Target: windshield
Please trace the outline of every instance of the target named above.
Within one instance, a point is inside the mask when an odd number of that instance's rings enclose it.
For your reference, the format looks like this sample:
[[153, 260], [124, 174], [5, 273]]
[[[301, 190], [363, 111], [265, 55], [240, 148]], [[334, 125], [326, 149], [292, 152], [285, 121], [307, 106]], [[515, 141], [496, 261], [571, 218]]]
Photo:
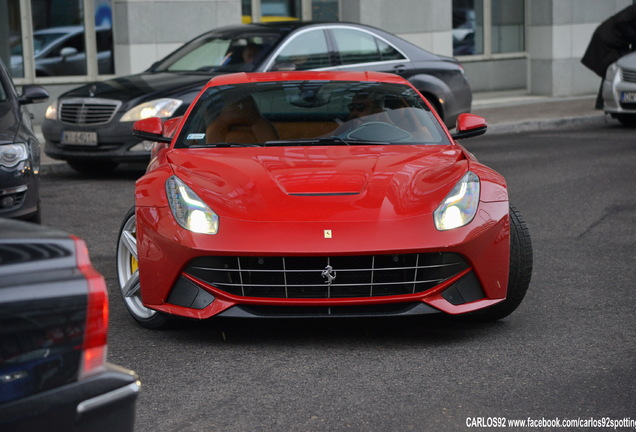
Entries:
[[279, 146], [298, 145], [413, 144], [421, 145], [450, 144], [444, 130], [418, 94], [410, 87], [405, 85], [370, 82], [321, 81], [284, 81], [226, 85], [207, 89], [193, 108], [177, 140], [176, 147], [247, 145]]
[[239, 36], [228, 37], [221, 35], [207, 35], [190, 42], [173, 53], [154, 67], [153, 71], [187, 72], [196, 71], [208, 72], [213, 71], [231, 72], [236, 71], [253, 71], [272, 48], [280, 36], [276, 34], [243, 34]]

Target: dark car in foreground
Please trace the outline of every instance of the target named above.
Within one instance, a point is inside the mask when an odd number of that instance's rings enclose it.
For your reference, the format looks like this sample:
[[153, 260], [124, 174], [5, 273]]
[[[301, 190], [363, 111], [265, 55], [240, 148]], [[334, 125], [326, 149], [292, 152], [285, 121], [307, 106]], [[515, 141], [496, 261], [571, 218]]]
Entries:
[[150, 117], [168, 118], [183, 115], [199, 91], [213, 76], [240, 71], [256, 72], [304, 70], [355, 71], [391, 72], [404, 77], [428, 99], [448, 127], [453, 127], [458, 114], [471, 111], [472, 94], [462, 67], [456, 60], [431, 53], [385, 31], [364, 25], [345, 23], [288, 22], [249, 24], [223, 27], [206, 33], [190, 41], [142, 73], [89, 84], [67, 92], [48, 108], [43, 127], [46, 144], [45, 151], [50, 157], [67, 161], [75, 170], [88, 173], [107, 172], [123, 161], [148, 161], [150, 144], [132, 136], [132, 126], [135, 121]]
[[39, 222], [41, 213], [39, 191], [40, 145], [34, 132], [30, 113], [24, 105], [45, 101], [49, 98], [48, 92], [44, 88], [34, 85], [24, 85], [19, 95], [4, 65], [0, 59], [0, 217], [21, 218]]
[[105, 362], [107, 349], [108, 299], [104, 278], [93, 268], [84, 241], [66, 233], [39, 225], [7, 219], [0, 219], [0, 431], [85, 431], [89, 432], [110, 431], [132, 431], [134, 426], [135, 401], [141, 385], [133, 372]]

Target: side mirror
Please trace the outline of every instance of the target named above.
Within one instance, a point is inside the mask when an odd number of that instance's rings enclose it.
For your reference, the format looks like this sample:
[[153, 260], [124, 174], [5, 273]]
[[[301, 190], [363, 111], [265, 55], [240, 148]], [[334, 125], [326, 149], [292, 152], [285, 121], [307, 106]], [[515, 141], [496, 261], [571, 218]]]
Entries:
[[456, 132], [450, 136], [455, 140], [478, 136], [484, 134], [487, 129], [487, 122], [483, 117], [468, 113], [463, 113], [458, 116], [456, 123]]
[[171, 136], [164, 136], [164, 125], [161, 119], [157, 117], [152, 117], [134, 122], [132, 134], [138, 138], [149, 141], [166, 143], [170, 143], [172, 139]]
[[25, 104], [40, 103], [45, 101], [49, 98], [49, 94], [47, 90], [40, 86], [36, 85], [23, 85], [22, 88], [22, 94], [20, 95], [18, 100], [20, 104]]
[[76, 48], [72, 47], [63, 47], [60, 52], [60, 56], [64, 59], [65, 59], [78, 53], [78, 51]]

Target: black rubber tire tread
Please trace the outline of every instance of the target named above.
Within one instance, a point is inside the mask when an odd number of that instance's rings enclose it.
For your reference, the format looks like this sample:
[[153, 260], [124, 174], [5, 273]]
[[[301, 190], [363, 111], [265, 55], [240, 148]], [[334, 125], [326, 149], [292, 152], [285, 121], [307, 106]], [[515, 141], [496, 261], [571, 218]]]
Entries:
[[[157, 330], [171, 328], [174, 326], [176, 320], [172, 319], [170, 315], [160, 312], [158, 312], [150, 318], [146, 319], [136, 316], [129, 308], [122, 294], [121, 295], [121, 288], [119, 291], [124, 305], [131, 316], [141, 326], [148, 329]], [[128, 220], [135, 215], [135, 207], [133, 206], [126, 214], [121, 224], [117, 238], [116, 257], [119, 253], [119, 239], [120, 239], [124, 228]]]
[[525, 220], [519, 211], [511, 205], [509, 214], [510, 218], [510, 259], [509, 276], [507, 296], [505, 300], [488, 308], [468, 314], [469, 317], [481, 321], [495, 321], [506, 317], [516, 310], [521, 303], [526, 294], [530, 284], [533, 267], [533, 252], [530, 234]]

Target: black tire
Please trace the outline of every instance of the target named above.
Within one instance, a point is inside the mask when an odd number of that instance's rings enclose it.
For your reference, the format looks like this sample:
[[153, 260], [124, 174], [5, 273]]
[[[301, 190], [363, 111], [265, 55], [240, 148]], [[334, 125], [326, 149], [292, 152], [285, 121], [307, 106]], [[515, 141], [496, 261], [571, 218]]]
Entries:
[[[118, 279], [120, 290], [125, 307], [138, 324], [149, 329], [161, 329], [170, 327], [174, 320], [167, 314], [147, 308], [142, 304], [139, 290], [136, 243], [136, 230], [135, 207], [133, 206], [127, 213], [120, 227], [117, 245], [116, 260]], [[129, 291], [127, 287], [132, 278], [133, 289]]]
[[84, 175], [100, 177], [105, 176], [113, 172], [119, 164], [115, 162], [109, 161], [102, 161], [80, 160], [67, 160], [67, 164], [73, 169], [78, 172]]
[[506, 317], [516, 310], [524, 298], [529, 287], [532, 274], [533, 264], [533, 251], [529, 231], [526, 223], [520, 212], [512, 206], [510, 206], [510, 258], [509, 277], [507, 295], [505, 300], [488, 308], [471, 313], [469, 316], [480, 321], [495, 321]]

